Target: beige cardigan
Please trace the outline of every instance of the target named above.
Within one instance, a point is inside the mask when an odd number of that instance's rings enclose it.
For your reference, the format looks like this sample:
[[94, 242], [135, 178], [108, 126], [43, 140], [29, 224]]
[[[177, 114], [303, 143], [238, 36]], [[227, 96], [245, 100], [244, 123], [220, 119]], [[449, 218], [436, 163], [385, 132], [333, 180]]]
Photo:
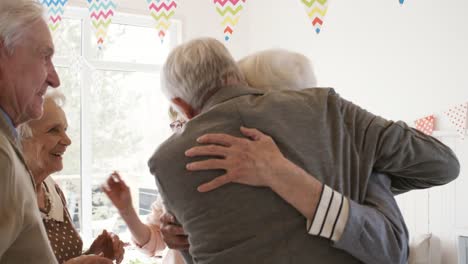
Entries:
[[51, 249], [39, 212], [34, 187], [34, 181], [26, 165], [19, 145], [16, 141], [8, 124], [3, 115], [0, 114], [0, 226], [0, 264], [21, 263], [53, 264], [57, 263], [54, 255]]

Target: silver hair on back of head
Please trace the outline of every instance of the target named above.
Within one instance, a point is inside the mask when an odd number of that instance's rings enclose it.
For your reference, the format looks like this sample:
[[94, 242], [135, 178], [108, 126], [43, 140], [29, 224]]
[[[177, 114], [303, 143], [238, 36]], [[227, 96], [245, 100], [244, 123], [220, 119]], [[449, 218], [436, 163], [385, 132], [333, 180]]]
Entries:
[[[44, 97], [44, 102], [48, 101], [49, 100], [53, 101], [55, 104], [61, 108], [65, 105], [66, 98], [63, 93], [60, 92], [56, 90], [48, 90], [45, 96]], [[29, 124], [32, 120], [31, 121], [24, 123], [20, 124], [17, 129], [20, 138], [23, 139], [32, 138], [33, 134], [32, 130]]]
[[200, 110], [211, 92], [225, 84], [226, 79], [244, 82], [243, 76], [236, 62], [225, 46], [217, 40], [212, 38], [201, 38], [190, 41], [175, 48], [169, 55], [163, 67], [161, 82], [162, 90], [169, 99], [173, 99], [178, 97], [182, 99], [192, 106], [195, 110]]
[[252, 54], [242, 59], [238, 62], [247, 82], [251, 87], [266, 90], [299, 90], [307, 88], [316, 87], [317, 83], [312, 62], [305, 56], [299, 53], [294, 52], [281, 49], [271, 49]]
[[0, 42], [2, 42], [7, 51], [10, 55], [12, 54], [16, 45], [21, 41], [23, 36], [29, 25], [43, 18], [43, 12], [44, 10], [41, 4], [32, 0], [0, 0]]

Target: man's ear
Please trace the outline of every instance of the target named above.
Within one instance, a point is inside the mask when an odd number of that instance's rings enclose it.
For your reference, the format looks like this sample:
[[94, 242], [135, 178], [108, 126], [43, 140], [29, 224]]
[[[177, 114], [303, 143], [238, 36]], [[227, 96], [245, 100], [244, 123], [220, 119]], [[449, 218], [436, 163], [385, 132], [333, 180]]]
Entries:
[[198, 111], [196, 110], [189, 104], [182, 99], [178, 97], [171, 99], [172, 103], [178, 106], [178, 107], [184, 114], [189, 120], [198, 115]]

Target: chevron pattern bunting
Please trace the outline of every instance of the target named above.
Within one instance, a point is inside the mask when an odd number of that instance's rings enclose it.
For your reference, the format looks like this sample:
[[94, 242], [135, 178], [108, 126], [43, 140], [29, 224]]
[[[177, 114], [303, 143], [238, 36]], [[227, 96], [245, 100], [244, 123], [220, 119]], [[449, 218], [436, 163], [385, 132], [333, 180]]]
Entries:
[[56, 31], [59, 25], [62, 20], [62, 17], [64, 12], [64, 8], [68, 1], [69, 0], [40, 0], [40, 3], [46, 8], [47, 12], [48, 21], [48, 25], [51, 31]]
[[98, 49], [102, 49], [104, 44], [104, 40], [107, 35], [108, 28], [111, 23], [115, 11], [116, 5], [112, 0], [87, 0], [92, 25], [94, 27], [97, 40]]
[[328, 0], [301, 0], [301, 1], [304, 5], [309, 18], [316, 33], [319, 34], [323, 25], [324, 18], [327, 12], [328, 8]]
[[175, 0], [146, 0], [151, 16], [155, 19], [156, 23], [156, 27], [158, 34], [162, 44], [166, 33], [170, 26], [170, 20], [173, 16], [178, 5]]
[[221, 16], [222, 20], [221, 24], [223, 28], [224, 36], [224, 41], [229, 41], [232, 36], [234, 28], [237, 24], [239, 20], [240, 13], [244, 8], [246, 0], [214, 0], [214, 5], [215, 3], [217, 13]]

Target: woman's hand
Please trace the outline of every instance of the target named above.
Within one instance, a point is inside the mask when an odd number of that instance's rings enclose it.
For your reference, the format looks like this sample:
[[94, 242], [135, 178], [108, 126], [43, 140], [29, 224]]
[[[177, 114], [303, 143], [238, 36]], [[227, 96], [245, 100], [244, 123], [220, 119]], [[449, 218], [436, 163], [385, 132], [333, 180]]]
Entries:
[[290, 163], [282, 154], [273, 140], [270, 136], [264, 134], [258, 130], [241, 127], [241, 133], [249, 138], [240, 138], [224, 134], [206, 134], [197, 139], [197, 142], [206, 145], [193, 147], [185, 152], [187, 157], [208, 156], [220, 157], [222, 158], [210, 159], [187, 164], [187, 169], [191, 171], [222, 169], [226, 170], [226, 174], [222, 175], [207, 183], [202, 184], [198, 187], [198, 191], [203, 192], [207, 192], [220, 187], [228, 183], [232, 182], [255, 186], [263, 186], [272, 187], [276, 176], [280, 175], [283, 165]]
[[109, 177], [106, 182], [107, 183], [102, 185], [101, 189], [109, 198], [117, 209], [122, 213], [127, 213], [134, 208], [133, 207], [130, 190], [129, 188], [121, 178], [121, 177], [117, 172], [113, 172]]
[[125, 244], [121, 241], [117, 235], [111, 232], [107, 232], [106, 230], [102, 230], [104, 231], [95, 239], [90, 247], [85, 254], [103, 255], [105, 257], [109, 259], [116, 260], [116, 263], [120, 263], [123, 259], [124, 253], [125, 252], [124, 248]]
[[189, 246], [188, 237], [182, 227], [178, 224], [173, 215], [168, 213], [164, 213], [160, 218], [161, 225], [160, 227], [161, 233], [163, 240], [169, 248], [179, 250], [188, 250]]

